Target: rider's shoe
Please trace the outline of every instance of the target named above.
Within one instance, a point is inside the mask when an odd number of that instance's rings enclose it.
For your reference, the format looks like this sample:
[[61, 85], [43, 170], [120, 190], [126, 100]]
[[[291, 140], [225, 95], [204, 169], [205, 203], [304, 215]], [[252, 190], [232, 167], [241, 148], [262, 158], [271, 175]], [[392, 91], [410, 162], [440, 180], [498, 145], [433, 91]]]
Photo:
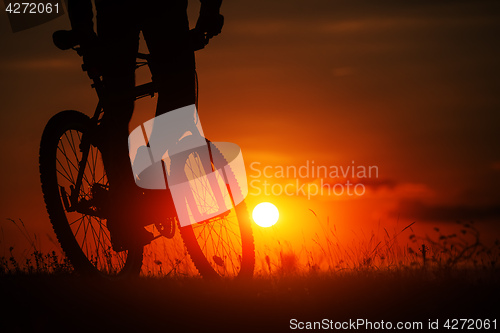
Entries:
[[[98, 214], [107, 220], [106, 225], [109, 231], [113, 250], [117, 252], [147, 245], [154, 239], [153, 234], [147, 231], [139, 222], [150, 218], [143, 214], [137, 214], [144, 211], [141, 202], [140, 197], [129, 194], [126, 198], [123, 194], [113, 197], [111, 194], [108, 186], [98, 184], [94, 184], [91, 190], [93, 203]], [[127, 201], [133, 202], [133, 204], [127, 204]], [[119, 205], [122, 208], [118, 210]]]
[[111, 243], [114, 251], [117, 252], [142, 247], [149, 244], [154, 239], [154, 235], [135, 222], [126, 218], [118, 219], [115, 217], [110, 217], [107, 221], [107, 227], [110, 232]]

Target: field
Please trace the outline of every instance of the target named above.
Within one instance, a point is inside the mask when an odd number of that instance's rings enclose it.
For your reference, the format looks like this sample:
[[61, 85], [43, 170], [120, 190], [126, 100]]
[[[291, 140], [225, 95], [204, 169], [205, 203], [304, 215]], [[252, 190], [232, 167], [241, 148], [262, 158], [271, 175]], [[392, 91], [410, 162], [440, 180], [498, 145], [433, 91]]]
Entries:
[[491, 272], [461, 271], [437, 277], [418, 271], [381, 272], [353, 272], [338, 274], [323, 274], [275, 278], [257, 278], [251, 281], [206, 281], [196, 278], [182, 278], [178, 279], [145, 277], [132, 280], [114, 282], [90, 280], [69, 275], [27, 275], [2, 277], [0, 287], [4, 309], [1, 314], [1, 326], [5, 329], [23, 329], [27, 331], [45, 331], [57, 329], [72, 331], [98, 330], [109, 329], [115, 331], [123, 329], [127, 331], [153, 329], [158, 331], [281, 332], [289, 330], [291, 318], [302, 322], [323, 320], [344, 321], [363, 319], [375, 322], [401, 322], [422, 323], [426, 328], [429, 321], [439, 319], [442, 326], [447, 318], [496, 319], [500, 309], [498, 304], [499, 290], [498, 277]]
[[[193, 274], [186, 274], [167, 268], [167, 262], [145, 264], [145, 273], [139, 278], [116, 281], [91, 279], [76, 275], [67, 261], [55, 252], [42, 255], [36, 250], [21, 260], [13, 256], [1, 258], [0, 267], [0, 293], [4, 310], [0, 313], [2, 331], [9, 329], [29, 331], [53, 331], [57, 329], [68, 331], [110, 330], [141, 331], [152, 328], [157, 331], [190, 332], [208, 331], [229, 332], [282, 332], [300, 328], [333, 329], [341, 327], [366, 331], [396, 329], [398, 324], [417, 330], [427, 329], [430, 321], [443, 332], [448, 319], [470, 319], [474, 321], [458, 321], [455, 327], [485, 325], [489, 321], [492, 331], [494, 320], [498, 320], [500, 288], [498, 264], [498, 242], [490, 248], [479, 242], [479, 234], [474, 225], [460, 223], [458, 233], [445, 235], [435, 229], [436, 237], [421, 238], [409, 233], [408, 242], [396, 241], [400, 234], [386, 235], [381, 239], [370, 238], [367, 242], [359, 241], [356, 248], [342, 246], [336, 242], [333, 229], [325, 222], [323, 235], [317, 235], [317, 251], [303, 251], [305, 259], [287, 246], [275, 249], [275, 253], [257, 253], [256, 277], [252, 280], [230, 281], [206, 281]], [[161, 273], [152, 269], [163, 265], [166, 270]]]

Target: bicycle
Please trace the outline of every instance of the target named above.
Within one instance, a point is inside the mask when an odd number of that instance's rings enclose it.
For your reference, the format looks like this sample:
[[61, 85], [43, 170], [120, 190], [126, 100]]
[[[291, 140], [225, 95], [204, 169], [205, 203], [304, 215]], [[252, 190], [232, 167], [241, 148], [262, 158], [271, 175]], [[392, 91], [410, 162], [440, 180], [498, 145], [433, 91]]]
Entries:
[[[87, 72], [99, 99], [92, 118], [79, 111], [68, 110], [57, 113], [48, 122], [42, 134], [39, 155], [39, 166], [43, 196], [51, 224], [62, 248], [77, 273], [114, 278], [140, 275], [143, 259], [143, 246], [139, 245], [124, 251], [117, 251], [113, 249], [106, 219], [106, 196], [110, 186], [102, 162], [99, 144], [95, 134], [104, 110], [102, 102], [106, 94], [100, 74], [89, 70], [84, 63], [81, 68]], [[195, 148], [184, 151], [180, 147], [194, 137], [188, 136], [177, 142], [181, 152], [171, 163], [170, 173], [175, 173], [178, 178], [206, 183], [191, 187], [191, 194], [186, 194], [184, 211], [202, 218], [209, 208], [211, 213], [207, 219], [197, 223], [181, 226], [169, 192], [164, 191], [144, 190], [139, 205], [144, 208], [157, 205], [155, 201], [161, 198], [162, 205], [168, 207], [150, 219], [138, 222], [143, 226], [154, 225], [162, 237], [172, 238], [177, 228], [195, 266], [203, 278], [232, 277], [252, 277], [255, 261], [255, 248], [249, 215], [244, 200], [237, 205], [233, 199], [235, 188], [229, 189], [228, 180], [235, 181], [234, 172], [221, 173], [220, 166], [228, 163], [216, 146], [206, 139], [209, 153], [209, 159]], [[63, 50], [72, 49], [82, 56], [80, 48], [70, 31], [59, 31], [53, 34], [54, 45]], [[158, 92], [153, 81], [135, 87], [135, 98], [152, 97]], [[136, 67], [150, 66], [149, 54], [138, 53]], [[188, 174], [194, 169], [199, 173], [216, 175], [217, 181], [207, 182], [205, 178]], [[232, 203], [231, 210], [222, 211], [221, 201]], [[196, 46], [195, 50], [203, 48], [209, 41], [203, 39], [203, 44]], [[213, 207], [207, 208], [207, 202], [211, 202]]]

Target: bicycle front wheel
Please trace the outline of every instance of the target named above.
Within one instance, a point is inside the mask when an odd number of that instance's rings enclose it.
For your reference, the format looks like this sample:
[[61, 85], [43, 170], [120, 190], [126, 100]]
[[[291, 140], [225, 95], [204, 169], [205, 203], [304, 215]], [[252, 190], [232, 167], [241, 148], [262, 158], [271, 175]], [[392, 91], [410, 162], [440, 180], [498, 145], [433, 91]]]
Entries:
[[[178, 154], [172, 162], [172, 172], [176, 172], [184, 182], [189, 182], [190, 190], [184, 199], [185, 204], [181, 208], [191, 217], [195, 216], [199, 222], [180, 227], [180, 232], [192, 260], [200, 273], [205, 278], [234, 277], [252, 277], [255, 261], [255, 255], [254, 242], [250, 219], [245, 202], [234, 205], [234, 197], [235, 191], [239, 191], [234, 173], [226, 167], [225, 180], [218, 166], [227, 165], [226, 159], [214, 145], [207, 141], [211, 146], [212, 157], [207, 159], [202, 152], [196, 149]], [[200, 221], [199, 216], [212, 216]], [[206, 177], [210, 173], [215, 177]], [[231, 189], [228, 184], [234, 184]]]
[[[90, 119], [85, 115], [76, 111], [63, 111], [51, 118], [44, 130], [40, 147], [39, 160], [42, 190], [47, 210], [55, 233], [63, 250], [77, 272], [87, 274], [109, 277], [118, 277], [138, 275], [142, 266], [143, 252], [142, 246], [127, 251], [115, 252], [112, 248], [109, 231], [106, 226], [106, 220], [102, 217], [100, 204], [93, 194], [93, 188], [97, 186], [103, 188], [107, 187], [108, 183], [99, 149], [93, 144], [88, 145], [82, 144], [82, 138], [87, 135]], [[78, 174], [81, 167], [84, 167], [81, 185], [78, 189]], [[80, 162], [86, 158], [85, 166]], [[76, 195], [72, 198], [74, 191]]]

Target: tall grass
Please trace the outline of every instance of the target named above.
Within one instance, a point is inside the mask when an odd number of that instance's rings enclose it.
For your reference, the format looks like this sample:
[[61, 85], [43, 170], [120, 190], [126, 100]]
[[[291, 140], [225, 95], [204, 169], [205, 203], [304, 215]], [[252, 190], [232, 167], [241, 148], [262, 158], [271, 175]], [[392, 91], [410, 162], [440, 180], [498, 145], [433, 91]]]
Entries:
[[500, 241], [496, 241], [492, 246], [487, 246], [482, 243], [479, 230], [474, 223], [457, 222], [457, 233], [443, 234], [439, 228], [434, 228], [433, 234], [421, 236], [415, 234], [413, 228], [415, 221], [399, 229], [395, 229], [391, 232], [380, 226], [377, 232], [373, 231], [367, 235], [363, 234], [355, 236], [350, 242], [342, 241], [339, 236], [335, 225], [330, 222], [329, 218], [320, 219], [316, 213], [311, 210], [315, 220], [322, 232], [316, 232], [312, 238], [312, 245], [304, 239], [301, 247], [293, 247], [288, 243], [276, 239], [268, 241], [275, 246], [265, 246], [263, 251], [258, 249], [256, 259], [257, 263], [256, 274], [262, 276], [308, 274], [322, 272], [338, 273], [344, 272], [391, 271], [424, 270], [430, 273], [462, 269], [477, 270], [498, 269], [498, 260], [500, 256]]
[[10, 219], [6, 219], [11, 223], [13, 223], [29, 245], [27, 249], [22, 249], [20, 254], [17, 255], [17, 259], [14, 253], [14, 246], [9, 246], [9, 257], [4, 256], [0, 257], [0, 275], [17, 274], [53, 274], [68, 273], [74, 271], [68, 259], [64, 256], [54, 250], [44, 254], [41, 250], [40, 240], [36, 234], [30, 233], [21, 219], [17, 221]]
[[[389, 232], [384, 226], [366, 235], [357, 235], [349, 242], [341, 241], [336, 228], [329, 218], [321, 219], [315, 212], [311, 210], [320, 232], [316, 232], [310, 241], [303, 236], [302, 243], [285, 241], [275, 233], [262, 244], [256, 244], [256, 264], [255, 275], [263, 277], [277, 277], [316, 274], [320, 272], [337, 273], [343, 272], [398, 271], [419, 270], [436, 273], [465, 269], [481, 270], [498, 269], [498, 260], [500, 256], [500, 243], [497, 239], [494, 245], [488, 247], [481, 242], [479, 229], [472, 223], [457, 222], [457, 232], [446, 234], [436, 227], [432, 234], [421, 236], [415, 234], [412, 228], [415, 222]], [[9, 255], [0, 257], [0, 275], [13, 274], [47, 274], [72, 272], [71, 264], [62, 254], [51, 251], [47, 253], [41, 253], [39, 238], [28, 231], [23, 221], [9, 219], [29, 243], [29, 247], [16, 256], [14, 247], [9, 247]], [[162, 276], [175, 277], [197, 276], [197, 272], [188, 254], [178, 231], [173, 239], [160, 238], [144, 248], [143, 275], [160, 277]]]
[[457, 220], [458, 232], [445, 234], [438, 228], [434, 228], [435, 236], [418, 237], [413, 234], [409, 236], [411, 241], [417, 250], [410, 248], [411, 254], [419, 258], [421, 262], [421, 266], [448, 270], [454, 268], [478, 268], [485, 269], [497, 267], [500, 251], [500, 243], [497, 239], [492, 247], [484, 246], [480, 239], [480, 232], [473, 222], [465, 223]]

